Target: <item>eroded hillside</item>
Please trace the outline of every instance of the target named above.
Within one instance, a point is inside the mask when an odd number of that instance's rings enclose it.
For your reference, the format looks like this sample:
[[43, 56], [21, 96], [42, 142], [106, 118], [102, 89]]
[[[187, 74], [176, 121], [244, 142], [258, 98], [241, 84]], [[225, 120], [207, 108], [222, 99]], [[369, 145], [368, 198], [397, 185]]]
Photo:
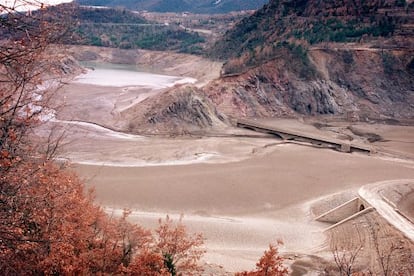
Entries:
[[389, 0], [351, 1], [344, 0], [328, 1], [313, 0], [309, 1], [287, 0], [283, 1], [273, 0], [253, 15], [244, 19], [225, 34], [222, 40], [218, 41], [211, 51], [212, 56], [225, 59], [242, 57], [255, 65], [266, 59], [270, 59], [278, 53], [279, 48], [287, 43], [299, 45], [305, 47], [323, 42], [357, 42], [361, 43], [375, 40], [379, 38], [401, 38], [392, 42], [392, 46], [410, 46], [406, 39], [414, 34], [413, 25], [414, 21], [413, 16], [414, 4], [410, 1]]
[[[205, 63], [187, 61], [181, 67], [179, 59], [168, 73], [188, 74], [200, 80], [196, 86], [174, 87], [161, 94], [147, 99], [122, 114], [122, 120], [126, 120], [124, 129], [136, 133], [162, 133], [170, 131], [184, 133], [213, 128], [229, 121], [225, 117], [293, 117], [306, 115], [333, 115], [349, 120], [410, 120], [414, 118], [414, 34], [413, 25], [414, 5], [412, 1], [278, 1], [274, 0], [251, 16], [246, 18], [225, 34], [208, 53], [224, 63], [220, 75], [210, 75], [201, 79], [193, 72], [212, 72], [217, 71]], [[121, 58], [122, 63], [136, 61], [136, 55], [130, 56], [132, 52], [112, 50], [113, 58], [122, 57], [124, 52], [128, 58]], [[164, 68], [162, 58], [153, 57], [147, 60], [158, 68]], [[166, 53], [164, 58], [175, 61], [175, 57], [168, 58], [172, 53]]]
[[414, 81], [413, 12], [413, 3], [404, 1], [318, 1], [272, 1], [252, 16], [243, 20], [212, 48], [211, 54], [226, 61], [222, 71], [222, 77], [205, 89], [206, 93], [223, 112], [237, 116], [326, 115], [324, 114], [343, 115], [351, 119], [372, 118], [412, 118], [414, 114]]
[[310, 48], [305, 57], [305, 62], [291, 54], [287, 49], [283, 57], [274, 59], [240, 74], [232, 76], [223, 77], [205, 88], [205, 92], [224, 113], [242, 116], [263, 116], [328, 115], [345, 115], [349, 118], [356, 119], [369, 118], [412, 118], [414, 114], [414, 81], [412, 69], [413, 55], [411, 51], [400, 50], [360, 49], [341, 44], [334, 48]]
[[127, 132], [153, 134], [185, 134], [197, 132], [203, 129], [207, 129], [223, 127], [227, 123], [225, 117], [219, 113], [210, 100], [202, 95], [202, 91], [195, 87], [178, 87], [167, 92], [148, 99], [137, 106], [132, 107], [121, 114], [122, 118], [130, 123], [126, 127]]

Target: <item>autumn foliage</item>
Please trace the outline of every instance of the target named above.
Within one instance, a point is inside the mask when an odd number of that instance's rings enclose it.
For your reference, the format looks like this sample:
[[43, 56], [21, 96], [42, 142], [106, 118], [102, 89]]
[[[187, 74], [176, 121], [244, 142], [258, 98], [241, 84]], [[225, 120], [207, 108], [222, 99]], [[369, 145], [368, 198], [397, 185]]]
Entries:
[[160, 218], [159, 223], [159, 227], [156, 231], [156, 247], [164, 259], [164, 263], [171, 275], [176, 275], [177, 271], [189, 273], [193, 274], [201, 271], [201, 267], [199, 267], [198, 262], [204, 253], [204, 250], [199, 247], [203, 245], [204, 240], [201, 234], [197, 234], [193, 236], [189, 236], [184, 225], [182, 224], [181, 217], [177, 225], [167, 216], [164, 223]]
[[[125, 210], [120, 217], [109, 215], [101, 207], [94, 203], [93, 191], [86, 192], [83, 184], [76, 175], [69, 172], [64, 165], [54, 162], [53, 154], [60, 142], [48, 138], [41, 146], [33, 137], [33, 128], [42, 122], [42, 112], [52, 110], [48, 103], [53, 91], [41, 88], [46, 79], [56, 81], [63, 72], [57, 59], [50, 55], [50, 44], [59, 43], [60, 34], [65, 33], [64, 25], [51, 25], [47, 19], [48, 15], [33, 17], [28, 13], [17, 13], [14, 7], [7, 7], [0, 3], [0, 105], [0, 274], [5, 275], [120, 275], [198, 275], [203, 272], [199, 262], [205, 251], [202, 247], [204, 240], [201, 234], [189, 235], [180, 218], [176, 223], [167, 216], [165, 220], [160, 219], [158, 228], [152, 232], [128, 221], [129, 211]], [[237, 275], [284, 275], [288, 272], [282, 263], [283, 259], [278, 255], [277, 247], [271, 245], [257, 264], [257, 271], [240, 273]], [[29, 4], [29, 0], [20, 2]], [[34, 0], [32, 4], [40, 4]]]
[[[256, 270], [247, 272], [248, 271], [237, 273], [236, 276], [279, 276], [288, 275], [288, 270], [283, 264], [283, 258], [279, 255], [277, 246], [270, 244], [269, 249], [265, 251], [263, 256], [259, 260], [256, 265]], [[278, 244], [282, 244], [279, 241]]]
[[64, 165], [55, 163], [53, 159], [53, 153], [57, 146], [57, 142], [47, 138], [46, 145], [39, 145], [34, 136], [33, 128], [42, 122], [42, 112], [52, 109], [48, 104], [53, 91], [43, 88], [45, 81], [57, 81], [62, 72], [59, 62], [51, 54], [50, 47], [52, 43], [58, 43], [60, 35], [65, 32], [62, 25], [48, 23], [48, 15], [40, 13], [36, 16], [16, 12], [15, 7], [7, 7], [0, 3], [0, 109], [0, 275], [93, 275], [97, 274], [158, 275], [182, 274], [188, 271], [200, 271], [198, 262], [204, 251], [198, 248], [204, 243], [201, 235], [189, 236], [181, 221], [173, 223], [171, 219], [161, 220], [158, 230], [154, 233], [127, 221], [129, 212], [125, 211], [121, 217], [111, 216], [105, 213], [103, 209], [94, 203], [93, 192], [86, 192], [82, 183], [77, 176], [67, 171]]
[[126, 210], [121, 218], [111, 218], [98, 206], [93, 203], [92, 193], [85, 193], [83, 186], [77, 177], [66, 172], [49, 162], [43, 164], [22, 162], [1, 177], [1, 185], [0, 212], [2, 223], [0, 227], [0, 271], [7, 275], [14, 274], [95, 274], [100, 273], [111, 274], [166, 275], [188, 271], [196, 271], [200, 268], [197, 263], [204, 251], [199, 248], [204, 242], [199, 234], [193, 237], [187, 234], [182, 223], [175, 224], [168, 218], [160, 224], [154, 235], [149, 231], [127, 221], [128, 212]]
[[175, 275], [179, 273], [201, 271], [198, 262], [204, 251], [198, 248], [204, 243], [201, 235], [190, 236], [181, 222], [175, 223], [167, 217], [165, 221], [161, 220], [158, 229], [153, 233], [127, 221], [129, 212], [125, 211], [121, 218], [110, 217], [98, 206], [93, 201], [92, 193], [85, 193], [83, 185], [77, 177], [65, 171], [48, 161], [43, 163], [24, 161], [11, 167], [1, 176], [0, 215], [2, 222], [0, 226], [0, 270], [4, 275], [55, 274], [117, 274], [121, 273], [143, 275]]

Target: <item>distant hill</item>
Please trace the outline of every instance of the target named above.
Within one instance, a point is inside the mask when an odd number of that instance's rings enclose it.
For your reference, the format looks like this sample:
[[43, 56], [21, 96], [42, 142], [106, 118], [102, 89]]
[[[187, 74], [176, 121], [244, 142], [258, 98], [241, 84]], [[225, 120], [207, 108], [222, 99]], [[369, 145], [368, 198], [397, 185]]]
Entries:
[[400, 0], [270, 0], [270, 2], [251, 16], [243, 19], [232, 29], [227, 32], [211, 49], [210, 56], [225, 61], [222, 71], [222, 78], [205, 90], [209, 97], [222, 113], [241, 117], [313, 115], [339, 115], [348, 118], [364, 119], [371, 118], [414, 118], [414, 1]]
[[[196, 127], [202, 128], [209, 127], [223, 115], [229, 115], [234, 118], [243, 117], [324, 116], [356, 121], [411, 122], [414, 118], [414, 1], [396, 0], [270, 0], [270, 2], [251, 16], [242, 19], [218, 41], [208, 54], [215, 58], [225, 61], [220, 77], [201, 88], [194, 87], [164, 96], [160, 95], [145, 102], [146, 110], [138, 108], [141, 120], [130, 118], [131, 125], [142, 127], [161, 128], [171, 126], [192, 129], [195, 125], [190, 118], [202, 118]], [[98, 42], [111, 43], [123, 37], [115, 31], [108, 37], [108, 29], [124, 25], [102, 23], [98, 25], [101, 31]], [[158, 38], [147, 40], [156, 47], [165, 40]], [[178, 40], [171, 39], [172, 45], [184, 45]], [[95, 26], [85, 19], [84, 26]], [[121, 9], [116, 12], [127, 12]]]
[[312, 45], [324, 42], [355, 42], [368, 41], [373, 38], [384, 37], [390, 37], [401, 32], [408, 36], [414, 34], [412, 27], [414, 23], [413, 13], [414, 5], [412, 1], [398, 0], [334, 0], [330, 1], [314, 0], [272, 0], [252, 16], [244, 19], [234, 28], [226, 33], [213, 49], [212, 54], [220, 58], [229, 58], [239, 56], [246, 52], [254, 52], [259, 55], [265, 51], [267, 56], [273, 49], [281, 45], [297, 41], [302, 45], [306, 44]]
[[73, 44], [99, 46], [127, 49], [132, 49], [137, 48], [155, 50], [164, 50], [191, 53], [197, 53], [201, 51], [200, 43], [204, 43], [204, 38], [197, 33], [185, 30], [174, 24], [167, 25], [149, 21], [145, 19], [136, 13], [124, 9], [84, 7], [73, 4], [71, 16], [76, 23], [73, 30], [71, 38], [64, 42], [68, 44]]
[[233, 11], [248, 10], [255, 10], [260, 8], [269, 0], [77, 0], [78, 3], [82, 5], [97, 6], [122, 7], [133, 10], [145, 10], [155, 12], [181, 12], [204, 13], [225, 13]]

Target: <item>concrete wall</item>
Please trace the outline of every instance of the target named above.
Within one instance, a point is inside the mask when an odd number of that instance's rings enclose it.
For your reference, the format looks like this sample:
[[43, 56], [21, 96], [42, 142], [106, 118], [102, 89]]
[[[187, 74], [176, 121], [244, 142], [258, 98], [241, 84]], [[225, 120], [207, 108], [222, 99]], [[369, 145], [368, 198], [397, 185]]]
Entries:
[[339, 222], [332, 225], [323, 231], [328, 231], [339, 226], [351, 221], [353, 221], [357, 218], [375, 210], [373, 207], [369, 207], [351, 216], [346, 218], [346, 219], [339, 221]]
[[357, 197], [345, 203], [344, 203], [339, 206], [324, 213], [317, 217], [316, 220], [321, 222], [336, 223], [341, 221], [369, 207], [367, 204]]

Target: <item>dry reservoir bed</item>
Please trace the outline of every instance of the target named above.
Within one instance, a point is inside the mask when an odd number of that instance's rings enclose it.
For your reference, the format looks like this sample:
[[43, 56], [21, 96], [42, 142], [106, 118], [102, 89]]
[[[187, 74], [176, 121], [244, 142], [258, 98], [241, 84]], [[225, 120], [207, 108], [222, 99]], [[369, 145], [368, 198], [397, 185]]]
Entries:
[[[250, 270], [269, 243], [281, 238], [284, 242], [281, 252], [302, 252], [308, 254], [316, 254], [326, 249], [325, 237], [322, 231], [327, 225], [313, 221], [309, 211], [311, 202], [330, 194], [347, 190], [356, 190], [361, 186], [371, 182], [414, 177], [414, 164], [412, 160], [399, 158], [398, 153], [410, 153], [404, 156], [413, 156], [412, 138], [414, 134], [413, 127], [374, 125], [368, 125], [369, 130], [380, 133], [384, 140], [375, 144], [385, 149], [398, 149], [396, 156], [387, 157], [340, 153], [330, 150], [285, 143], [264, 137], [255, 138], [235, 136], [167, 139], [158, 137], [146, 137], [121, 133], [102, 127], [102, 125], [114, 125], [126, 123], [115, 120], [118, 113], [145, 98], [162, 92], [162, 88], [133, 83], [126, 87], [104, 86], [88, 83], [72, 83], [61, 91], [63, 109], [45, 127], [50, 129], [50, 124], [59, 129], [66, 129], [68, 142], [61, 153], [61, 157], [72, 161], [74, 170], [85, 180], [88, 186], [96, 188], [97, 200], [110, 212], [119, 213], [122, 208], [133, 209], [131, 220], [152, 228], [160, 217], [170, 214], [177, 218], [180, 214], [184, 214], [184, 221], [191, 231], [202, 232], [207, 239], [205, 261], [222, 265], [226, 271]], [[304, 124], [291, 120], [277, 123], [304, 130]], [[345, 136], [353, 135], [341, 126], [328, 134], [346, 131]], [[222, 133], [245, 134], [245, 132], [223, 129]], [[306, 131], [312, 132], [317, 130], [307, 124]], [[47, 132], [40, 128], [37, 132], [41, 135]], [[366, 129], [367, 125], [358, 125], [361, 129]]]
[[[262, 151], [256, 149], [250, 153], [247, 159], [225, 163], [210, 163], [140, 167], [122, 167], [87, 165], [75, 165], [75, 170], [87, 180], [88, 185], [96, 188], [98, 201], [104, 205], [116, 209], [128, 207], [136, 211], [132, 216], [133, 220], [148, 226], [155, 226], [158, 218], [170, 214], [184, 214], [184, 220], [191, 230], [205, 233], [208, 252], [205, 260], [223, 265], [229, 271], [252, 268], [268, 243], [280, 238], [286, 243], [281, 251], [289, 251], [315, 253], [324, 247], [324, 237], [321, 231], [326, 225], [314, 222], [309, 214], [309, 202], [325, 195], [349, 189], [354, 189], [371, 182], [403, 178], [414, 178], [413, 162], [389, 160], [358, 154], [346, 154], [333, 151], [289, 144], [282, 144], [268, 147]], [[188, 148], [197, 141], [185, 140]], [[235, 138], [233, 142], [235, 147], [243, 141]], [[177, 142], [165, 140], [165, 144]], [[157, 152], [157, 147], [153, 147], [152, 151]]]

